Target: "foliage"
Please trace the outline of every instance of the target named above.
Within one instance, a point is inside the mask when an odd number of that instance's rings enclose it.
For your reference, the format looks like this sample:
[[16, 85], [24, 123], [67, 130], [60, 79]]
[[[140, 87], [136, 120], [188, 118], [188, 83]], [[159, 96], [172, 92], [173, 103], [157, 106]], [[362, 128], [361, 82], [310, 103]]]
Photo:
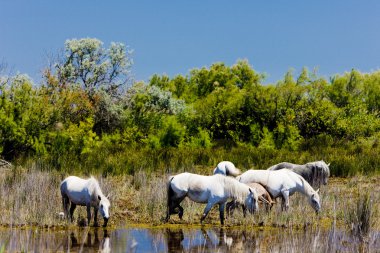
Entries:
[[[124, 171], [117, 162], [117, 169], [111, 164], [101, 166], [107, 155], [111, 161], [128, 150], [137, 152], [132, 157], [143, 159], [140, 155], [153, 152], [164, 152], [164, 157], [173, 155], [171, 148], [178, 149], [179, 154], [188, 150], [194, 154], [188, 164], [218, 162], [207, 153], [224, 148], [230, 151], [235, 149], [244, 150], [266, 157], [269, 161], [260, 160], [267, 164], [279, 154], [293, 152], [301, 156], [301, 160], [313, 153], [316, 159], [330, 158], [336, 175], [349, 175], [357, 172], [370, 173], [377, 171], [378, 164], [373, 152], [377, 149], [380, 126], [379, 111], [380, 85], [380, 72], [364, 73], [354, 70], [327, 80], [304, 68], [297, 78], [291, 69], [275, 84], [262, 85], [264, 75], [256, 72], [245, 59], [231, 66], [216, 62], [210, 66], [191, 70], [187, 76], [179, 75], [172, 78], [166, 75], [153, 75], [149, 82], [135, 82], [126, 90], [132, 62], [129, 50], [123, 44], [114, 43], [107, 49], [103, 48], [102, 41], [88, 38], [69, 40], [65, 42], [65, 54], [53, 69], [45, 69], [42, 85], [36, 85], [25, 75], [0, 76], [0, 155], [9, 160], [27, 157], [41, 158], [59, 169], [80, 161], [83, 167], [105, 167], [105, 171]], [[293, 156], [279, 156], [297, 162]], [[151, 166], [157, 158], [149, 163], [143, 166]], [[359, 163], [356, 157], [364, 158]], [[124, 161], [128, 164], [136, 164], [131, 161]], [[221, 161], [228, 158], [220, 156]], [[132, 171], [139, 168], [134, 165]], [[154, 157], [153, 153], [147, 157]]]
[[79, 84], [91, 97], [96, 90], [103, 89], [113, 95], [118, 95], [119, 89], [123, 89], [129, 80], [130, 68], [133, 62], [130, 56], [132, 51], [127, 49], [125, 45], [121, 43], [112, 43], [108, 49], [103, 48], [103, 44], [100, 40], [93, 38], [85, 38], [81, 39], [74, 39], [65, 41], [65, 55], [55, 64], [55, 68], [59, 82], [65, 85]]

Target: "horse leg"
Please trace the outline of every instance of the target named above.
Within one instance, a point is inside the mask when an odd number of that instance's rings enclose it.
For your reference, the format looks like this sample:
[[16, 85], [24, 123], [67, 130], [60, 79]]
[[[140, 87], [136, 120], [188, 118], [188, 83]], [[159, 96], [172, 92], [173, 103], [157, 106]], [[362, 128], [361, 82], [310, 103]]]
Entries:
[[172, 203], [174, 202], [172, 201], [168, 201], [167, 210], [166, 219], [165, 217], [165, 222], [168, 222], [169, 218], [170, 220], [170, 215], [175, 213], [175, 209], [176, 205]]
[[94, 207], [94, 226], [96, 227], [100, 226], [98, 224], [97, 218], [98, 212], [98, 208], [96, 207]]
[[[180, 206], [180, 204], [184, 198], [180, 198], [182, 199], [171, 200], [168, 205], [167, 210], [167, 214], [165, 219], [166, 223], [169, 219], [171, 214], [178, 214], [180, 219], [182, 219], [184, 209]], [[178, 211], [175, 209], [178, 208]]]
[[87, 214], [87, 226], [90, 226], [91, 214], [91, 205], [90, 204], [86, 204]]
[[201, 218], [201, 225], [203, 221], [204, 220], [211, 209], [213, 207], [214, 203], [208, 202], [208, 203], [205, 208]]
[[171, 212], [170, 206], [168, 204], [167, 207], [167, 211], [165, 219], [165, 222], [168, 222], [170, 218]]
[[242, 205], [243, 216], [245, 219], [246, 215], [247, 209], [245, 205]]
[[68, 209], [69, 199], [66, 195], [62, 195], [62, 200], [64, 212], [64, 217], [65, 215], [66, 219], [69, 219], [69, 211]]
[[76, 207], [76, 203], [75, 205], [72, 201], [71, 203], [70, 208], [70, 218], [72, 223], [73, 221], [73, 214]]
[[227, 217], [228, 217], [233, 215], [233, 213], [235, 206], [235, 201], [233, 200], [231, 201], [226, 203], [226, 209]]
[[220, 219], [221, 225], [224, 225], [224, 214], [225, 202], [219, 204], [219, 209]]
[[178, 210], [178, 215], [181, 220], [182, 220], [183, 215], [184, 211], [183, 207], [178, 204], [179, 212]]
[[174, 207], [174, 210], [177, 206], [179, 210], [177, 211], [172, 212], [174, 213], [178, 213], [179, 219], [180, 217], [181, 221], [183, 216], [184, 210], [182, 206], [180, 206], [180, 204], [183, 200], [185, 197], [185, 196], [177, 200]]
[[268, 203], [265, 203], [265, 209], [268, 214], [271, 208], [271, 204], [268, 200]]
[[282, 192], [282, 211], [288, 211], [289, 205], [289, 192], [288, 190], [284, 190], [280, 192]]

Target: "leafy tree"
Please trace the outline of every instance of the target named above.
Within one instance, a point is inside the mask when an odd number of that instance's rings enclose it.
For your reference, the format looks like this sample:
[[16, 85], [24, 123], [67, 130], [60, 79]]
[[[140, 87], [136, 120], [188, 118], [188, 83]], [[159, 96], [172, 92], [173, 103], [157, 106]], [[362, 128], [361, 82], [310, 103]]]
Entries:
[[220, 87], [216, 89], [206, 97], [197, 101], [194, 105], [194, 107], [198, 124], [203, 128], [209, 130], [213, 138], [217, 140], [225, 139], [235, 141], [235, 142], [239, 140], [239, 134], [241, 125], [240, 118], [240, 109], [244, 102], [243, 95], [244, 97], [244, 92], [240, 90], [235, 86], [231, 86], [227, 88]]
[[111, 133], [116, 131], [121, 128], [126, 119], [126, 114], [125, 116], [124, 109], [125, 105], [123, 99], [115, 99], [109, 94], [104, 91], [98, 91], [95, 96], [94, 111], [93, 115], [94, 117], [94, 131], [99, 135], [106, 133]]
[[162, 147], [178, 147], [184, 139], [185, 131], [184, 127], [177, 121], [175, 117], [171, 116], [167, 117], [166, 116], [163, 122], [163, 126], [161, 130], [159, 131], [158, 135], [160, 139], [161, 148]]
[[123, 43], [112, 43], [108, 49], [103, 48], [103, 44], [100, 40], [92, 38], [84, 38], [82, 39], [74, 39], [65, 41], [65, 55], [59, 59], [59, 61], [55, 66], [55, 68], [60, 85], [69, 85], [78, 84], [92, 97], [97, 89], [104, 89], [110, 95], [115, 96], [119, 94], [126, 86], [131, 77], [130, 70], [133, 62], [131, 58], [132, 51], [127, 48]]
[[361, 74], [357, 70], [352, 70], [351, 72], [346, 74], [342, 76], [336, 75], [331, 80], [331, 84], [329, 92], [329, 96], [332, 102], [336, 104], [336, 106], [341, 107], [349, 107], [350, 104], [357, 103], [361, 103], [364, 94], [363, 91], [363, 79]]
[[24, 153], [30, 153], [35, 150], [35, 145], [40, 146], [39, 139], [43, 131], [46, 130], [49, 123], [49, 118], [44, 107], [43, 103], [32, 83], [29, 77], [24, 75], [17, 75], [8, 79], [8, 82], [1, 86], [0, 97], [0, 150], [3, 156], [7, 159], [12, 159]]
[[379, 115], [380, 111], [380, 71], [378, 71], [365, 75], [363, 82], [365, 97], [365, 102], [367, 106], [367, 110], [371, 113], [377, 115]]
[[128, 114], [131, 119], [130, 124], [138, 126], [143, 136], [148, 136], [149, 134], [156, 133], [157, 129], [161, 128], [163, 121], [163, 117], [166, 115], [179, 115], [185, 111], [186, 106], [183, 100], [173, 98], [171, 92], [163, 90], [156, 86], [152, 85], [150, 86], [143, 83], [137, 83], [130, 89], [128, 91], [125, 97], [125, 102], [128, 112]]
[[246, 88], [249, 86], [258, 86], [264, 78], [265, 76], [261, 74], [256, 73], [247, 60], [239, 60], [236, 64], [231, 67], [231, 71], [233, 75], [236, 79], [235, 80], [235, 85], [240, 88]]

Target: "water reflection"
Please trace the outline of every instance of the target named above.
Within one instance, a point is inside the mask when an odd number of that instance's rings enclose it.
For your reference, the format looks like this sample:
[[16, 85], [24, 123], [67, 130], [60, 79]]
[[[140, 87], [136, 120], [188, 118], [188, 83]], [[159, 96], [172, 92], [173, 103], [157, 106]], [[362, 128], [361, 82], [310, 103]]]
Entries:
[[349, 234], [341, 231], [316, 229], [296, 230], [281, 228], [260, 230], [213, 227], [215, 228], [184, 228], [178, 228], [150, 229], [130, 228], [111, 230], [106, 230], [98, 228], [80, 228], [72, 230], [64, 230], [18, 229], [0, 229], [0, 253], [3, 247], [5, 252], [217, 252], [346, 252], [376, 252], [380, 245], [379, 232], [372, 232], [365, 244]]
[[107, 230], [102, 231], [101, 236], [98, 228], [93, 229], [87, 228], [88, 229], [66, 232], [70, 234], [66, 236], [62, 242], [62, 247], [65, 252], [84, 252], [84, 250], [91, 252], [111, 252], [110, 238]]

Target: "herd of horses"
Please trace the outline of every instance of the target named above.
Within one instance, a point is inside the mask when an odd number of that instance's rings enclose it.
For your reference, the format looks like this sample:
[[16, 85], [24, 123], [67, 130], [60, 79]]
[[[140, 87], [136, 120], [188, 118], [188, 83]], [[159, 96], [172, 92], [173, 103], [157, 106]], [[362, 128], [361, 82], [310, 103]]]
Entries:
[[[186, 172], [169, 177], [167, 184], [167, 211], [165, 221], [167, 222], [172, 214], [177, 214], [181, 220], [185, 209], [179, 204], [187, 197], [195, 202], [207, 204], [201, 217], [201, 223], [204, 221], [212, 207], [219, 204], [220, 224], [224, 224], [225, 208], [230, 216], [236, 207], [242, 206], [244, 217], [247, 210], [252, 214], [258, 210], [259, 203], [263, 203], [269, 212], [276, 198], [282, 198], [281, 206], [283, 211], [287, 211], [289, 207], [289, 197], [296, 192], [300, 192], [308, 198], [310, 206], [318, 213], [321, 209], [320, 199], [317, 188], [322, 184], [327, 185], [330, 174], [329, 165], [322, 160], [301, 165], [284, 162], [272, 166], [266, 170], [248, 170], [243, 173], [235, 167], [233, 163], [228, 161], [222, 161], [215, 168], [212, 175], [200, 175]], [[73, 176], [69, 176], [61, 182], [60, 189], [64, 211], [64, 216], [72, 222], [75, 206], [87, 206], [87, 222], [89, 226], [91, 219], [91, 206], [94, 210], [94, 223], [97, 227], [97, 216], [98, 210], [104, 219], [103, 226], [107, 226], [110, 215], [110, 200], [103, 194], [98, 182], [95, 178], [83, 179]]]
[[[224, 213], [226, 208], [228, 214], [232, 214], [234, 208], [241, 205], [245, 216], [247, 208], [251, 214], [258, 210], [258, 203], [261, 202], [265, 204], [269, 210], [277, 197], [282, 199], [281, 206], [283, 211], [287, 211], [289, 207], [289, 197], [296, 192], [299, 192], [308, 198], [310, 206], [314, 209], [316, 213], [320, 212], [321, 208], [320, 198], [318, 192], [321, 184], [327, 184], [330, 174], [329, 165], [322, 161], [311, 162], [306, 164], [301, 165], [284, 162], [273, 166], [265, 170], [249, 170], [241, 174], [241, 172], [230, 161], [222, 161], [217, 165], [212, 176], [199, 175], [186, 172], [169, 177], [167, 192], [167, 211], [166, 220], [167, 222], [172, 214], [177, 214], [181, 220], [184, 211], [180, 204], [186, 197], [195, 202], [207, 204], [201, 217], [201, 224], [214, 205], [219, 204], [219, 211], [220, 221], [223, 226], [224, 222]], [[228, 204], [227, 199], [232, 199]], [[318, 190], [313, 189], [318, 186]]]

